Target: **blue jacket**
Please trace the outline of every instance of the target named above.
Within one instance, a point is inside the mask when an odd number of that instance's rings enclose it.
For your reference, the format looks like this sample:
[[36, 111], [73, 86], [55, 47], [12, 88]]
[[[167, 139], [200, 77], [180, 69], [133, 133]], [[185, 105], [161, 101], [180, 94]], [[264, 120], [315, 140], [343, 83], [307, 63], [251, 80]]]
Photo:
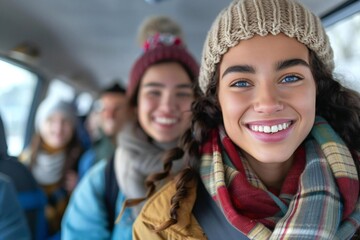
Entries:
[[27, 224], [24, 213], [17, 199], [16, 191], [14, 186], [9, 178], [5, 174], [0, 174], [0, 240], [14, 240], [12, 239], [20, 240], [27, 240], [31, 238], [30, 230]]
[[[106, 160], [102, 160], [91, 168], [85, 175], [76, 188], [72, 195], [64, 216], [62, 222], [62, 239], [66, 240], [71, 239], [71, 240], [75, 239], [102, 240], [109, 239], [132, 240], [132, 225], [135, 219], [132, 217], [130, 209], [126, 209], [124, 214], [120, 222], [114, 225], [113, 233], [108, 230], [109, 224], [107, 218], [107, 212], [105, 204], [105, 169], [107, 161]], [[119, 213], [125, 198], [120, 189], [117, 199], [115, 219]]]
[[113, 155], [115, 151], [115, 147], [110, 138], [107, 136], [101, 131], [101, 135], [99, 137], [88, 150], [83, 153], [79, 160], [78, 168], [78, 172], [79, 178], [80, 180], [90, 168], [101, 160], [106, 159], [106, 160], [110, 160]]

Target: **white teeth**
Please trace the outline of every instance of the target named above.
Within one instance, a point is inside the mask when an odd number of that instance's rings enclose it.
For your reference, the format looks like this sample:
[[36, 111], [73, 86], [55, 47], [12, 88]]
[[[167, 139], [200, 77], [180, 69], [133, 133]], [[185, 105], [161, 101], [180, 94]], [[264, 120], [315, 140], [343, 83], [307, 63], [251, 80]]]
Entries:
[[155, 119], [155, 121], [161, 124], [168, 124], [166, 125], [175, 124], [177, 121], [177, 119], [171, 118], [159, 117]]
[[274, 133], [287, 129], [290, 125], [292, 123], [288, 122], [286, 123], [284, 123], [276, 125], [268, 126], [256, 125], [252, 125], [250, 126], [251, 130], [257, 132], [270, 133]]
[[270, 126], [264, 126], [264, 132], [266, 133], [270, 133], [271, 131], [271, 130]]
[[278, 132], [278, 126], [271, 126], [271, 132]]
[[264, 127], [262, 126], [258, 126], [258, 130], [259, 132], [263, 132], [264, 131]]

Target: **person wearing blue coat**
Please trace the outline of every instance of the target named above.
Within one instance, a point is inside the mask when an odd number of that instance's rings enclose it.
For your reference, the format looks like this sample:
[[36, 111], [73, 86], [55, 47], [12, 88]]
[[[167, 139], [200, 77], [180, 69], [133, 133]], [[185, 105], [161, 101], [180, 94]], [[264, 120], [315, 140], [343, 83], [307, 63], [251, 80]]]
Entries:
[[[80, 182], [69, 203], [68, 208], [63, 218], [62, 229], [62, 239], [131, 239], [132, 224], [134, 220], [131, 215], [130, 209], [126, 209], [120, 222], [114, 225], [112, 231], [109, 226], [109, 222], [105, 221], [108, 214], [104, 199], [105, 193], [105, 169], [107, 162], [106, 159], [102, 160], [92, 168], [88, 172]], [[115, 212], [117, 216], [125, 199], [125, 197], [121, 191], [117, 195]]]
[[[145, 181], [154, 174], [163, 170], [166, 165], [161, 159], [166, 151], [175, 147], [181, 135], [190, 125], [191, 113], [190, 108], [199, 91], [193, 89], [197, 85], [198, 65], [193, 57], [189, 54], [180, 38], [175, 35], [156, 32], [148, 37], [144, 45], [144, 52], [133, 65], [130, 76], [127, 91], [129, 118], [117, 137], [117, 147], [114, 156], [111, 161], [102, 161], [95, 165], [86, 173], [73, 193], [62, 222], [62, 239], [115, 239], [128, 240], [132, 239], [132, 225], [143, 205], [142, 199], [146, 198], [150, 193], [156, 191], [160, 186], [151, 185], [149, 189], [145, 185]], [[108, 188], [114, 181], [118, 191], [115, 204], [108, 200], [109, 193]], [[175, 161], [170, 176], [172, 177], [183, 168], [183, 160]], [[170, 19], [161, 17], [151, 20], [157, 22], [168, 22]], [[114, 180], [107, 183], [109, 172], [113, 172]], [[124, 205], [126, 211], [120, 212]], [[106, 171], [112, 167], [113, 171]]]

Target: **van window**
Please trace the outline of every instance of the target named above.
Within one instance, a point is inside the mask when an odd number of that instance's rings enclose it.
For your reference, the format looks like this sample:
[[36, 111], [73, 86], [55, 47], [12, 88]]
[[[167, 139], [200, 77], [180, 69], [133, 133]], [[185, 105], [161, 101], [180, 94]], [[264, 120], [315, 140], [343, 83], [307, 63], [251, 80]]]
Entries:
[[360, 12], [358, 12], [344, 19], [333, 24], [327, 28], [327, 32], [329, 36], [332, 47], [334, 51], [335, 65], [336, 66], [335, 73], [339, 75], [340, 79], [346, 80], [344, 84], [353, 89], [360, 92], [360, 29]]
[[47, 98], [51, 98], [54, 100], [63, 100], [68, 101], [70, 102], [74, 100], [75, 96], [75, 90], [72, 86], [68, 84], [63, 81], [57, 79], [53, 79], [55, 80], [52, 80], [49, 86], [48, 92], [47, 94]]
[[23, 147], [27, 123], [35, 91], [39, 78], [36, 74], [26, 69], [2, 59], [0, 59], [0, 114], [4, 123], [5, 131], [7, 135], [8, 151], [9, 155], [17, 156], [22, 151]]
[[91, 108], [94, 101], [94, 100], [93, 96], [89, 93], [85, 92], [82, 92], [77, 96], [76, 103], [79, 115], [80, 116], [85, 116], [89, 113]]

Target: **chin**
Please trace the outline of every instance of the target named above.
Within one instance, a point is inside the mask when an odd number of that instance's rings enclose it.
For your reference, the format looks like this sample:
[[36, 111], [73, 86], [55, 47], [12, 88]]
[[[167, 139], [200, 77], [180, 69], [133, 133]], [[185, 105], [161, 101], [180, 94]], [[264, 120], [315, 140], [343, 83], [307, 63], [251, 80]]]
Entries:
[[293, 154], [281, 154], [281, 156], [277, 155], [274, 155], [272, 151], [272, 155], [271, 153], [269, 154], [255, 155], [257, 154], [253, 155], [255, 159], [259, 162], [264, 163], [283, 163], [290, 159], [292, 155]]

